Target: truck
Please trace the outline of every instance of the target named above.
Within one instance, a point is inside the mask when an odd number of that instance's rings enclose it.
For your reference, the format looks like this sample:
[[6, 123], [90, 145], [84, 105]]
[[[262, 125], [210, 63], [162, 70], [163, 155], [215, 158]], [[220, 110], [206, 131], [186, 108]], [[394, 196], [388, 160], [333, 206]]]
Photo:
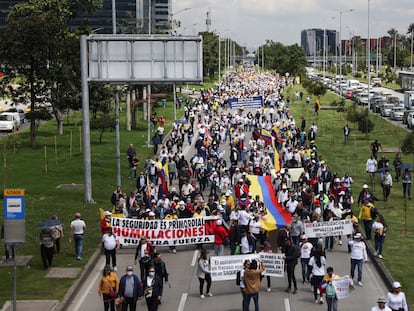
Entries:
[[20, 126], [20, 118], [18, 113], [16, 112], [4, 112], [0, 114], [0, 131], [8, 131], [13, 132], [19, 130]]
[[347, 81], [346, 79], [346, 84], [348, 88], [351, 88], [355, 90], [360, 86], [360, 81], [358, 80], [352, 79], [348, 79]]
[[414, 91], [405, 91], [404, 94], [404, 108], [407, 110], [414, 110]]

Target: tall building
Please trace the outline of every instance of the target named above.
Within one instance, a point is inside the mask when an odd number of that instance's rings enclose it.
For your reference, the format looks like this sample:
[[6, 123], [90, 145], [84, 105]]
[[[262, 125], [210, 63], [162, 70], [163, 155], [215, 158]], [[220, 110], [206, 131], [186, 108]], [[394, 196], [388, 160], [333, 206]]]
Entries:
[[324, 48], [324, 34], [326, 37], [325, 46], [327, 55], [335, 55], [336, 51], [337, 39], [337, 34], [336, 30], [332, 30], [326, 29], [327, 30], [319, 29], [305, 29], [307, 30], [302, 30], [301, 35], [301, 46], [304, 51], [306, 56], [323, 56]]
[[[169, 20], [171, 13], [171, 0], [115, 0], [116, 9], [117, 33], [132, 33], [137, 32], [148, 33], [149, 27], [149, 21], [151, 21], [151, 33], [168, 33], [170, 28]], [[87, 22], [90, 27], [97, 33], [113, 33], [112, 18], [112, 0], [103, 0], [103, 7], [92, 14], [85, 14], [71, 21], [69, 26], [73, 28]], [[5, 27], [7, 23], [7, 16], [10, 10], [10, 6], [21, 2], [25, 2], [28, 0], [0, 0], [0, 27]]]

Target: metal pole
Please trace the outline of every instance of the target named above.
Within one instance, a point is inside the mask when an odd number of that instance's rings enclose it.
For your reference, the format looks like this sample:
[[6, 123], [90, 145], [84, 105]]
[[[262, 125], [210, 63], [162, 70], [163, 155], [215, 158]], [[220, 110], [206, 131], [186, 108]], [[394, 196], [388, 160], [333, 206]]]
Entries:
[[92, 194], [91, 167], [91, 160], [90, 137], [89, 96], [88, 82], [87, 47], [87, 43], [86, 36], [82, 35], [80, 39], [80, 51], [81, 73], [82, 106], [82, 127], [83, 145], [84, 179], [84, 196], [85, 202], [89, 203], [93, 203]]
[[325, 78], [326, 72], [326, 26], [325, 24], [323, 35], [323, 62], [322, 66], [323, 70], [323, 78]]
[[[176, 85], [174, 82], [173, 87], [173, 95], [174, 105], [173, 103], [174, 109], [174, 120], [177, 120], [176, 111], [176, 105], [177, 101], [176, 96]], [[189, 91], [187, 86], [187, 92]]]
[[151, 145], [151, 132], [150, 134], [151, 128], [151, 108], [150, 104], [151, 92], [151, 86], [149, 83], [148, 87], [147, 98], [147, 121], [148, 125], [147, 138], [147, 147], [149, 148]]
[[397, 35], [397, 31], [395, 31], [394, 36], [394, 70], [396, 70], [396, 53], [397, 55], [396, 51]]
[[14, 244], [10, 245], [12, 246], [13, 264], [13, 311], [16, 311], [17, 309], [17, 270], [16, 259], [15, 246]]
[[340, 43], [339, 60], [339, 77], [340, 81], [339, 85], [340, 93], [340, 97], [342, 97], [342, 13], [344, 12], [340, 11], [340, 24], [339, 39]]
[[[119, 103], [119, 87], [118, 84], [115, 88], [115, 136], [116, 158], [116, 184], [117, 186], [121, 186], [121, 175], [120, 154], [120, 139], [119, 116], [119, 112], [120, 108]], [[116, 11], [115, 0], [113, 0], [112, 3], [112, 19], [113, 33], [115, 36], [117, 32], [116, 19]]]
[[[370, 76], [371, 69], [370, 71], [371, 62], [370, 51], [371, 53], [370, 36], [370, 0], [368, 0], [368, 31], [367, 48], [368, 66], [368, 71], [367, 75], [368, 81], [368, 114], [370, 110], [370, 95], [371, 79], [371, 74]], [[368, 118], [367, 121], [368, 123]]]
[[412, 29], [411, 32], [411, 45], [410, 60], [410, 71], [412, 71], [413, 67], [413, 35], [414, 29]]
[[148, 34], [151, 34], [152, 18], [152, 0], [149, 0], [148, 17]]
[[218, 72], [219, 84], [221, 81], [221, 42], [220, 35], [217, 37], [219, 38], [219, 42], [217, 43], [219, 43], [218, 56], [219, 61], [218, 62]]

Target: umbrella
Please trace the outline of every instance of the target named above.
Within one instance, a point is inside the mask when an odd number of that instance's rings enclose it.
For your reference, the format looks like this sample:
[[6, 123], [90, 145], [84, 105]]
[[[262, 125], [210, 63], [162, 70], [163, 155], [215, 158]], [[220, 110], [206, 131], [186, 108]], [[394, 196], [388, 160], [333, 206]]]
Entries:
[[186, 124], [187, 122], [187, 120], [185, 119], [179, 119], [175, 121], [176, 123], [181, 124]]
[[383, 173], [387, 171], [391, 171], [392, 169], [389, 167], [383, 167], [385, 168], [380, 168], [374, 171], [374, 173]]
[[401, 164], [395, 167], [398, 169], [413, 169], [414, 167], [414, 166], [410, 164], [406, 164], [405, 163]]
[[40, 223], [38, 225], [39, 228], [44, 228], [51, 227], [55, 226], [62, 225], [62, 222], [59, 220], [49, 219], [51, 220], [47, 220]]

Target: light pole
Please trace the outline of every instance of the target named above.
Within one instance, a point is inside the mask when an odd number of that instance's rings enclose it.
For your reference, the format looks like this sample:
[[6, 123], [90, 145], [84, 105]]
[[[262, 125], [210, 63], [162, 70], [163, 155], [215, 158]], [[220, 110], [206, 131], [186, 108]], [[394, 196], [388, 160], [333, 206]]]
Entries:
[[340, 71], [339, 75], [340, 83], [340, 95], [342, 98], [342, 14], [344, 13], [351, 12], [354, 10], [352, 9], [347, 9], [347, 10], [339, 12], [340, 22], [339, 38], [340, 44], [340, 49], [339, 53], [340, 53], [339, 57], [340, 65]]
[[412, 28], [411, 31], [411, 44], [410, 59], [410, 71], [414, 70], [413, 69], [413, 36], [414, 28]]
[[172, 35], [176, 34], [174, 32], [174, 23], [173, 16], [174, 16], [180, 13], [187, 11], [191, 9], [189, 6], [188, 8], [186, 8], [179, 10], [176, 12], [170, 14], [171, 31], [171, 35]]
[[[367, 34], [368, 32], [367, 39], [367, 58], [368, 70], [367, 74], [368, 86], [368, 113], [370, 110], [370, 97], [371, 77], [371, 54], [370, 33], [370, 0], [368, 0], [368, 27]], [[368, 118], [367, 121], [368, 123]], [[367, 133], [367, 128], [366, 131]]]

